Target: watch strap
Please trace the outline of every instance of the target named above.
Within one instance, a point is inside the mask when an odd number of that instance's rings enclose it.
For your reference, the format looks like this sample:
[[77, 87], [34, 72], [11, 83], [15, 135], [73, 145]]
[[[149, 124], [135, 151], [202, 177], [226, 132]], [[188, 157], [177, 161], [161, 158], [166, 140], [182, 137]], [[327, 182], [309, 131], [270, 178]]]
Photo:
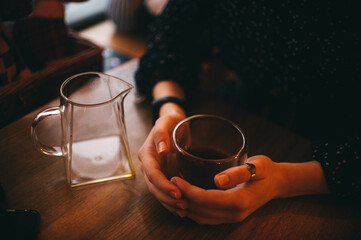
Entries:
[[159, 112], [161, 107], [166, 103], [174, 103], [178, 105], [185, 111], [186, 111], [186, 105], [184, 100], [176, 97], [170, 96], [166, 96], [168, 97], [164, 97], [156, 99], [152, 101], [152, 108], [153, 120], [153, 124], [154, 126], [155, 122], [159, 117]]

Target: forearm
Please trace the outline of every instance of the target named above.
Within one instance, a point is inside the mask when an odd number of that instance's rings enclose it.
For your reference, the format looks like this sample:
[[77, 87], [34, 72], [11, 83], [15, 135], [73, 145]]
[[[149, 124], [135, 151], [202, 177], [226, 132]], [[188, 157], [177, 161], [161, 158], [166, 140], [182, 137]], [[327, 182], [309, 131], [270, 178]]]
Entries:
[[278, 163], [279, 175], [279, 192], [277, 197], [281, 198], [285, 198], [290, 197], [301, 195], [320, 194], [324, 194], [329, 193], [329, 191], [321, 165], [316, 161], [309, 161], [311, 162], [297, 163]]
[[[153, 97], [154, 99], [158, 99], [164, 97], [176, 97], [180, 99], [185, 100], [185, 95], [183, 89], [180, 85], [173, 81], [169, 80], [164, 80], [166, 81], [161, 81], [156, 84], [153, 89]], [[159, 115], [159, 116], [163, 116], [169, 114], [180, 114], [186, 116], [185, 110], [175, 103], [169, 102], [170, 103], [166, 103], [160, 108]]]

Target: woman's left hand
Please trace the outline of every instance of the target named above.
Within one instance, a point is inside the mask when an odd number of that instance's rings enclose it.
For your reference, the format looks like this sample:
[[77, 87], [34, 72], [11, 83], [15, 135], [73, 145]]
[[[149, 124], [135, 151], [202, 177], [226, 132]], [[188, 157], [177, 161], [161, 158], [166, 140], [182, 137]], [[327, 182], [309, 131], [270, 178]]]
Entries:
[[277, 164], [267, 157], [262, 155], [258, 155], [248, 159], [247, 162], [254, 164], [256, 167], [256, 176], [249, 182], [251, 175], [246, 165], [231, 168], [215, 176], [215, 182], [219, 188], [227, 189], [229, 190], [206, 190], [192, 185], [186, 181], [178, 177], [173, 177], [171, 181], [181, 190], [182, 196], [187, 202], [188, 209], [185, 212], [188, 217], [200, 224], [216, 224], [234, 222], [240, 222], [264, 204], [278, 196], [279, 192], [279, 183], [281, 174], [279, 173]]

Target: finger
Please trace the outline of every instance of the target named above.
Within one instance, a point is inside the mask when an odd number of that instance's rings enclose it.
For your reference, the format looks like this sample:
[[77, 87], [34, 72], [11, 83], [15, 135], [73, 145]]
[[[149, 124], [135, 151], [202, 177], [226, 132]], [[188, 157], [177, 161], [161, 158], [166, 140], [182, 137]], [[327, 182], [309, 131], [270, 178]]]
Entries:
[[145, 177], [147, 177], [148, 181], [154, 185], [157, 189], [165, 194], [166, 194], [175, 199], [180, 199], [181, 197], [181, 193], [179, 189], [173, 184], [168, 180], [161, 170], [158, 161], [154, 159], [161, 157], [159, 156], [155, 156], [149, 153], [149, 154], [142, 152], [144, 153], [140, 153], [139, 157], [143, 159], [142, 161], [142, 165], [141, 167]]
[[233, 222], [238, 222], [242, 221], [253, 212], [257, 209], [257, 205], [252, 205], [252, 198], [246, 197], [249, 195], [249, 191], [243, 183], [234, 188], [225, 191], [223, 190], [205, 190], [192, 185], [178, 177], [174, 177], [171, 181], [177, 185], [181, 189], [183, 197], [188, 200], [187, 216], [201, 224], [213, 224]]
[[187, 202], [183, 199], [176, 200], [174, 197], [171, 197], [167, 194], [165, 194], [157, 189], [149, 180], [145, 174], [144, 178], [149, 190], [155, 198], [157, 198], [162, 205], [164, 207], [175, 215], [177, 215], [182, 218], [186, 216], [186, 210], [188, 206]]
[[[240, 184], [240, 185], [236, 187], [226, 191], [214, 190], [205, 190], [204, 192], [208, 193], [207, 197], [203, 197], [208, 201], [203, 201], [199, 202], [193, 201], [195, 199], [187, 199], [188, 203], [187, 216], [195, 221], [200, 224], [209, 224], [230, 223], [241, 222], [256, 210], [259, 206], [253, 204], [251, 198], [247, 197], [248, 194], [244, 184]], [[184, 197], [188, 194], [183, 193]]]
[[[247, 182], [251, 179], [251, 174], [251, 173], [247, 165], [242, 165], [236, 167], [230, 168], [216, 175], [214, 179], [216, 185], [220, 188], [221, 188], [225, 189], [230, 188], [242, 183]], [[259, 180], [264, 178], [266, 173], [264, 164], [265, 160], [268, 161], [268, 157], [260, 155], [256, 156], [254, 156], [247, 159], [247, 163], [252, 163], [255, 167], [255, 175], [252, 179], [253, 180]]]
[[170, 135], [166, 127], [160, 127], [161, 123], [158, 122], [154, 127], [153, 131], [153, 141], [158, 153], [161, 154], [167, 153], [169, 151], [170, 141]]
[[238, 189], [239, 194], [234, 194], [234, 188], [226, 191], [220, 190], [206, 190], [193, 185], [182, 179], [178, 177], [174, 177], [170, 180], [181, 190], [183, 198], [187, 199], [189, 204], [196, 204], [205, 208], [210, 208], [222, 210], [239, 210], [244, 205], [249, 204], [239, 200], [239, 195], [242, 194], [243, 189]]
[[[244, 188], [244, 185], [240, 185], [236, 187], [226, 191], [215, 190], [211, 191], [210, 190], [206, 191], [209, 199], [213, 199], [213, 204], [210, 205], [210, 207], [203, 202], [199, 203], [192, 201], [188, 200], [188, 207], [187, 212], [205, 218], [213, 218], [222, 219], [223, 222], [238, 222], [243, 220], [247, 216], [246, 213], [248, 212], [250, 203], [247, 192]], [[229, 203], [222, 200], [229, 199], [230, 195], [234, 195], [231, 199], [237, 199], [233, 203], [232, 207], [226, 205]], [[220, 199], [222, 204], [216, 202], [217, 199]]]
[[161, 154], [169, 152], [171, 145], [171, 138], [172, 132], [175, 126], [180, 120], [173, 117], [162, 117], [164, 118], [159, 118], [156, 122], [154, 127], [153, 128], [153, 140], [156, 147], [158, 153]]
[[166, 208], [172, 212], [176, 213], [175, 212], [177, 211], [186, 210], [188, 207], [187, 201], [183, 199], [181, 199], [177, 200], [167, 194], [165, 194], [157, 189], [148, 179], [146, 176], [144, 176], [146, 184], [147, 184], [149, 190], [163, 205], [167, 206]]
[[[247, 191], [242, 188], [244, 187], [240, 185], [240, 186], [226, 191], [216, 190], [203, 190], [203, 193], [207, 193], [203, 197], [197, 196], [199, 197], [193, 196], [187, 192], [183, 192], [183, 196], [187, 197], [188, 203], [187, 216], [195, 221], [200, 224], [215, 224], [226, 223], [241, 222], [253, 212], [258, 208], [252, 205], [250, 198], [246, 198]], [[178, 179], [179, 184], [178, 186], [182, 185]], [[190, 184], [189, 188], [193, 187]], [[202, 191], [198, 192], [202, 194]]]
[[250, 177], [250, 173], [248, 170], [246, 165], [241, 165], [243, 166], [239, 166], [228, 169], [225, 171], [216, 175], [214, 179], [214, 181], [217, 187], [225, 189], [230, 188], [239, 184], [245, 182], [249, 181]]
[[164, 207], [169, 211], [173, 213], [174, 215], [178, 215], [178, 216], [183, 218], [183, 217], [187, 216], [187, 214], [186, 210], [180, 209], [175, 208], [164, 203], [160, 202], [163, 206]]

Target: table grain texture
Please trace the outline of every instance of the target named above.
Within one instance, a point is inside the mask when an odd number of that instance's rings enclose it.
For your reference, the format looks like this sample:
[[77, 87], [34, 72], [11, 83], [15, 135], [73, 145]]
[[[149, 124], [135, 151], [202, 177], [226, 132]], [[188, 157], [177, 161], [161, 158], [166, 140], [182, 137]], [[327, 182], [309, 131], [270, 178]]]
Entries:
[[[58, 99], [12, 123], [0, 130], [0, 182], [6, 194], [6, 208], [15, 209], [35, 209], [41, 213], [41, 223], [37, 238], [42, 239], [171, 239], [325, 239], [361, 239], [361, 206], [338, 202], [327, 196], [305, 196], [286, 199], [276, 199], [266, 204], [240, 223], [224, 224], [213, 226], [198, 224], [189, 219], [176, 216], [166, 210], [148, 191], [140, 167], [137, 152], [151, 129], [151, 110], [149, 104], [138, 101], [134, 90], [125, 100], [125, 119], [132, 156], [136, 171], [135, 178], [75, 188], [70, 188], [66, 182], [63, 158], [44, 155], [34, 147], [30, 134], [30, 126], [36, 114], [46, 107], [59, 105]], [[309, 141], [265, 120], [205, 94], [197, 96], [191, 100], [190, 109], [191, 114], [205, 113], [221, 115], [237, 123], [246, 133], [249, 149], [249, 155], [264, 154], [276, 161], [285, 161], [296, 162], [310, 159], [310, 145]], [[138, 65], [138, 60], [134, 59], [108, 72], [134, 84], [134, 73]], [[47, 131], [48, 137], [58, 136], [59, 132], [56, 127]]]

